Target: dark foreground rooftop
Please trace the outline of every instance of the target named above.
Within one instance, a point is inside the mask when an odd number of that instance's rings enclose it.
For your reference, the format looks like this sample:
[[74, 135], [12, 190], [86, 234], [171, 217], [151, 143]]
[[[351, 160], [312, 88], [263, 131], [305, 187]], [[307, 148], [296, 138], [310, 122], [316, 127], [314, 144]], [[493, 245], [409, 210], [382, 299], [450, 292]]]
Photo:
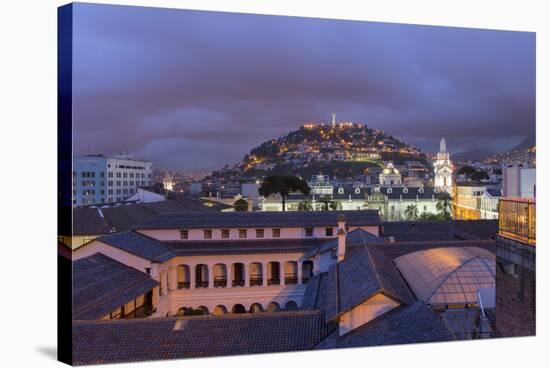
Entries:
[[269, 212], [226, 212], [198, 213], [175, 213], [159, 215], [134, 227], [139, 230], [152, 229], [164, 229], [241, 228], [251, 228], [258, 227], [262, 228], [279, 227], [336, 227], [338, 216], [344, 214], [347, 226], [377, 226], [380, 222], [378, 210], [362, 210], [360, 211], [305, 211]]
[[126, 320], [94, 321], [78, 321], [73, 324], [73, 364], [78, 365], [144, 361], [153, 360], [264, 353], [307, 350], [313, 349], [329, 332], [329, 327], [324, 320], [323, 313], [319, 311], [286, 312], [211, 316], [173, 317]]
[[432, 311], [428, 306], [421, 301], [417, 302], [409, 306], [400, 307], [379, 317], [351, 332], [343, 336], [338, 336], [338, 331], [334, 331], [322, 342], [315, 348], [319, 349], [356, 347], [431, 342], [451, 341], [453, 338], [450, 332], [443, 323]]
[[148, 275], [116, 261], [100, 253], [90, 256], [73, 262], [73, 320], [88, 320], [99, 319], [119, 307], [131, 301], [153, 289], [158, 283]]

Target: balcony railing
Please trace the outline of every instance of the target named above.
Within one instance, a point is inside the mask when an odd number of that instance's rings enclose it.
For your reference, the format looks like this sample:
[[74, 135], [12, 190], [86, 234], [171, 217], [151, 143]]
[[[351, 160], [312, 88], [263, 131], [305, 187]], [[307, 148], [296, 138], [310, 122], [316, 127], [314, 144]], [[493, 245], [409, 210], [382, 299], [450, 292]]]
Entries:
[[209, 284], [209, 282], [207, 281], [196, 281], [196, 288], [207, 288]]
[[291, 284], [296, 284], [298, 283], [298, 279], [296, 274], [285, 274], [285, 283], [286, 285]]
[[280, 283], [280, 279], [278, 278], [270, 278], [272, 279], [268, 279], [268, 285], [279, 285]]
[[214, 280], [214, 287], [226, 287], [227, 285], [227, 277], [217, 276]]
[[190, 282], [178, 282], [178, 289], [189, 289], [190, 287]]
[[232, 284], [233, 287], [238, 286], [244, 286], [245, 284], [245, 280], [234, 280], [233, 279]]
[[528, 244], [535, 245], [536, 243], [536, 204], [534, 199], [522, 198], [501, 198], [499, 202], [499, 235], [506, 237]]
[[261, 275], [257, 276], [258, 275], [254, 275], [250, 277], [250, 286], [261, 286], [263, 283], [263, 278]]

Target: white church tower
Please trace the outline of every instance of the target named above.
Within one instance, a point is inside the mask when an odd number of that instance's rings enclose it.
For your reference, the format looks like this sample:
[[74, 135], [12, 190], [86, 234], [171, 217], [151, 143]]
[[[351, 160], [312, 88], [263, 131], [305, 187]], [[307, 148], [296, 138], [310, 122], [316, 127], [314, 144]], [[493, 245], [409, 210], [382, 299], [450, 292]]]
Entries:
[[450, 192], [452, 185], [452, 175], [453, 167], [447, 150], [445, 137], [440, 140], [440, 150], [437, 155], [437, 159], [434, 164], [434, 171], [435, 175], [434, 186], [438, 188], [444, 189]]

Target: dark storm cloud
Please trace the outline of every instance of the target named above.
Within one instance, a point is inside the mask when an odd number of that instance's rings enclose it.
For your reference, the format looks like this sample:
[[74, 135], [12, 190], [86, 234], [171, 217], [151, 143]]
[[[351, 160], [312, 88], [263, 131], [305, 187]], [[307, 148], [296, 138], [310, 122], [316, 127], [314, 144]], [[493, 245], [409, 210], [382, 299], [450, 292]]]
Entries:
[[336, 111], [338, 119], [364, 122], [428, 151], [435, 150], [440, 136], [444, 133], [453, 152], [483, 148], [498, 151], [507, 150], [535, 131], [535, 35], [527, 33], [342, 21], [129, 7], [78, 4], [75, 11], [74, 88], [75, 145], [77, 154], [89, 150], [109, 154], [127, 151], [175, 169], [214, 169], [240, 160], [244, 154], [264, 140], [277, 137], [307, 121], [329, 120], [331, 111]]

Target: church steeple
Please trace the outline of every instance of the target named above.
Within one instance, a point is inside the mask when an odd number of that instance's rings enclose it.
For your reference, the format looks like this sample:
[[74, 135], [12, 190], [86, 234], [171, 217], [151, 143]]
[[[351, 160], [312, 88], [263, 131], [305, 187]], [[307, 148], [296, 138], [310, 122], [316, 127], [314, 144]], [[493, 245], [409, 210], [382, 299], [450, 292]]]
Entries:
[[442, 137], [440, 143], [440, 152], [442, 153], [446, 153], [447, 151], [446, 145], [446, 141], [444, 137]]

